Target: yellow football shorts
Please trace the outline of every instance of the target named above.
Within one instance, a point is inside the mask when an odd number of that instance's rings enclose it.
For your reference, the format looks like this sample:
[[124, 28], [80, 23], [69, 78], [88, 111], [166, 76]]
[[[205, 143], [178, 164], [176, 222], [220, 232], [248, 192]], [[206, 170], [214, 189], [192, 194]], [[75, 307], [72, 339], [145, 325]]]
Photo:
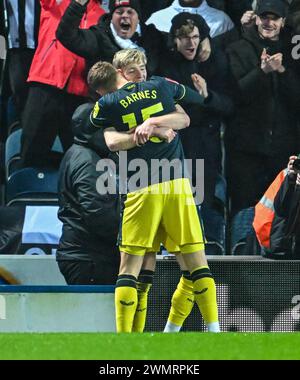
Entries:
[[200, 223], [189, 180], [186, 177], [156, 184], [128, 194], [124, 205], [119, 235], [119, 250], [129, 254], [142, 256], [149, 252], [155, 252], [159, 251], [161, 242], [169, 252], [193, 253], [200, 250], [204, 250], [204, 240], [202, 230]]

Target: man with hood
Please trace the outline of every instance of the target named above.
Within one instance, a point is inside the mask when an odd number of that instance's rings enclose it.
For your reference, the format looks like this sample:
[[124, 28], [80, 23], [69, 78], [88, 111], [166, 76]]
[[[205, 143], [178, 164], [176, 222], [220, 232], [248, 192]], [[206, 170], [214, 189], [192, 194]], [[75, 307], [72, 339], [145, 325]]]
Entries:
[[109, 151], [105, 143], [102, 131], [97, 131], [90, 125], [89, 116], [94, 104], [86, 103], [77, 108], [72, 118], [72, 127], [75, 138], [73, 144], [66, 153], [61, 163], [58, 186], [59, 192], [59, 207], [58, 216], [63, 224], [62, 234], [56, 256], [57, 263], [61, 272], [64, 276], [67, 283], [74, 285], [115, 284], [119, 265], [119, 254], [115, 242], [117, 238], [119, 221], [118, 194], [104, 195], [98, 193], [96, 187], [97, 181], [102, 173], [96, 170], [97, 164], [101, 158], [117, 159], [117, 155]]
[[[233, 112], [233, 103], [229, 95], [230, 91], [228, 60], [222, 50], [218, 49], [209, 41], [211, 48], [209, 54], [204, 57], [202, 62], [198, 62], [198, 57], [202, 55], [201, 42], [209, 38], [209, 27], [202, 16], [182, 11], [172, 19], [172, 24], [169, 35], [170, 39], [169, 49], [162, 55], [158, 75], [165, 76], [194, 89], [194, 79], [195, 75], [206, 99], [205, 105], [201, 106], [189, 105], [184, 107], [191, 120], [190, 128], [179, 131], [186, 158], [193, 159], [204, 159], [205, 165], [205, 195], [204, 204], [212, 209], [213, 205], [217, 175], [221, 173], [222, 160], [220, 130], [221, 122]], [[196, 175], [193, 167], [193, 183]]]

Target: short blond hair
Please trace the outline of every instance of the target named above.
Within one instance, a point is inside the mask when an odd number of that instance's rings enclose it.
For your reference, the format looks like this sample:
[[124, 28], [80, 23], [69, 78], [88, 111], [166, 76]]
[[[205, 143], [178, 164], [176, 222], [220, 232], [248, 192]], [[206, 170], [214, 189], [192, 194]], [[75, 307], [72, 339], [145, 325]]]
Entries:
[[113, 60], [113, 66], [117, 69], [123, 69], [127, 67], [128, 65], [133, 64], [142, 64], [146, 65], [147, 64], [147, 60], [146, 56], [144, 52], [138, 49], [122, 49], [115, 53]]
[[97, 91], [101, 88], [109, 92], [114, 92], [117, 88], [117, 72], [111, 63], [103, 61], [99, 61], [92, 66], [88, 73], [87, 80], [88, 85], [92, 90]]

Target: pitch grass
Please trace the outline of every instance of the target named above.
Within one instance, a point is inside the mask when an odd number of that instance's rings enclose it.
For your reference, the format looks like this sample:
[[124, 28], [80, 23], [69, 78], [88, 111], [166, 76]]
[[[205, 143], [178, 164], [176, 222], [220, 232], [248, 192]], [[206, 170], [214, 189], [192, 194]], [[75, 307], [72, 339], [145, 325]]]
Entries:
[[286, 359], [300, 359], [299, 333], [225, 333], [218, 334], [196, 333], [163, 334], [159, 333], [129, 334], [99, 333], [5, 333], [0, 335], [0, 359], [68, 359], [113, 360], [167, 360], [234, 359], [238, 360], [243, 359], [271, 359], [275, 360]]

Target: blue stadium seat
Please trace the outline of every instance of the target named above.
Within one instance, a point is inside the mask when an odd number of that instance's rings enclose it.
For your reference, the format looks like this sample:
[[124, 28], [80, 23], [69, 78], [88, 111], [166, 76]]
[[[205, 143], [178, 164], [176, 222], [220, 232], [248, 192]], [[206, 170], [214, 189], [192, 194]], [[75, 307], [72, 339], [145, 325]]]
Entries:
[[8, 136], [5, 145], [5, 165], [6, 179], [9, 179], [8, 178], [12, 172], [16, 169], [16, 165], [19, 160], [20, 160], [21, 140], [21, 135], [22, 131], [19, 127], [19, 129], [17, 129]]
[[6, 107], [6, 125], [8, 126], [15, 122], [18, 118], [18, 117], [16, 109], [12, 96], [11, 95], [8, 99]]
[[215, 197], [221, 202], [225, 208], [227, 201], [227, 184], [225, 178], [220, 174], [219, 174], [216, 181], [215, 193]]
[[[18, 169], [18, 165], [20, 161], [21, 145], [21, 141], [22, 129], [20, 128], [14, 130], [8, 137], [5, 144], [5, 166], [6, 178], [7, 180], [14, 171]], [[63, 149], [59, 137], [57, 136], [53, 144], [52, 148], [52, 152], [63, 153]]]
[[249, 207], [251, 208], [244, 209], [240, 211], [233, 217], [231, 225], [231, 255], [241, 255], [245, 254], [245, 250], [247, 239], [253, 234], [254, 230], [252, 225], [254, 217], [254, 207]]
[[20, 129], [21, 128], [20, 121], [18, 120], [14, 122], [10, 125], [9, 124], [7, 135], [8, 136], [16, 130]]
[[216, 210], [205, 207], [201, 207], [200, 213], [202, 218], [204, 227], [205, 235], [207, 241], [206, 246], [206, 255], [225, 255], [225, 220], [223, 215], [222, 215]]
[[206, 240], [207, 240], [206, 247], [206, 255], [225, 255], [226, 231], [226, 222], [225, 217], [226, 213], [227, 191], [227, 186], [226, 181], [223, 176], [219, 174], [216, 182], [215, 193], [215, 203], [214, 208], [209, 208], [203, 205], [200, 212], [203, 222]]
[[58, 177], [58, 171], [51, 169], [23, 168], [12, 173], [7, 182], [6, 187], [6, 205], [10, 206], [11, 205], [57, 205], [58, 203], [57, 187]]

